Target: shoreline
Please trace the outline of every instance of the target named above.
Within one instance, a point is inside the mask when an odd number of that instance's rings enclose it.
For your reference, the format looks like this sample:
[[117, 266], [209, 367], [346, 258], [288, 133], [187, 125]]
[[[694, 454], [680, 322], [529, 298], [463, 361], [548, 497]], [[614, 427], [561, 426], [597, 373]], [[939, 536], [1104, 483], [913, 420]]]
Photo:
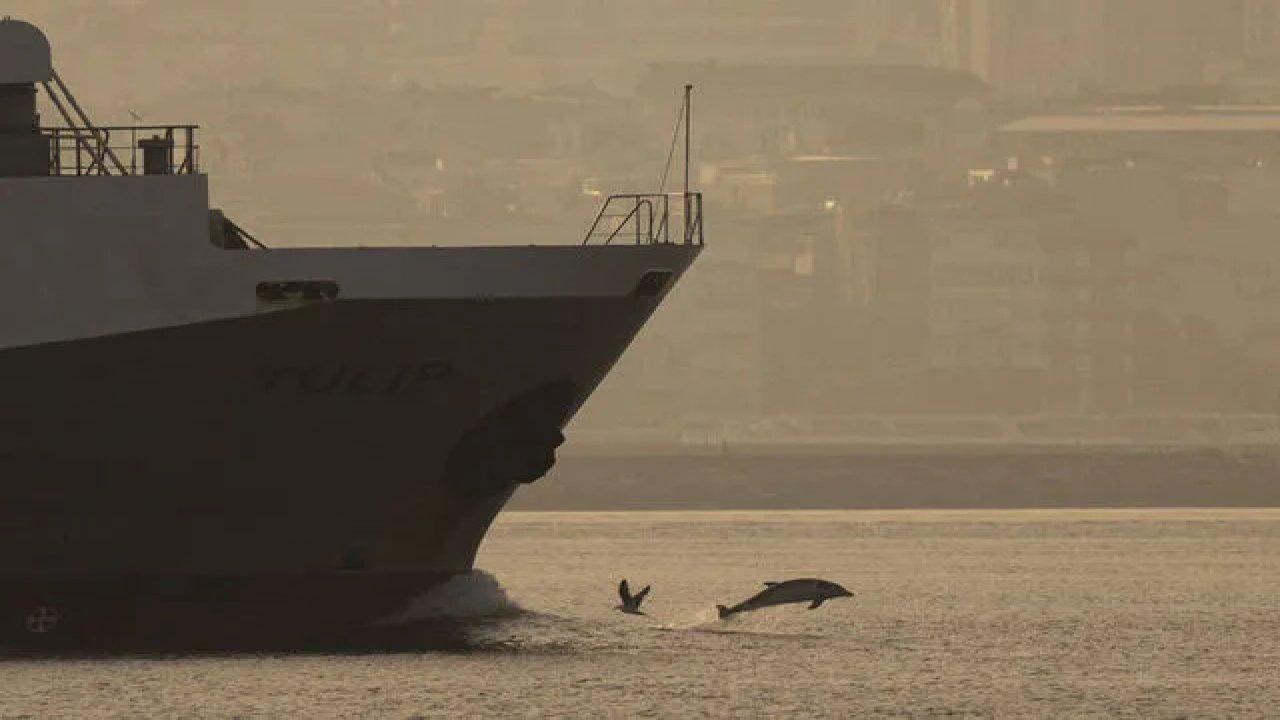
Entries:
[[721, 443], [576, 443], [571, 439], [558, 453], [561, 458], [768, 456], [832, 456], [882, 454], [925, 455], [929, 454], [1004, 455], [1036, 455], [1070, 453], [1095, 455], [1100, 454], [1130, 455], [1217, 452], [1235, 455], [1280, 455], [1280, 444], [1265, 442], [1217, 443], [1156, 442], [1136, 443], [1126, 441], [1104, 442], [1026, 441], [1018, 442], [958, 440], [838, 440], [768, 441]]
[[548, 477], [519, 491], [508, 508], [515, 511], [758, 510], [1161, 508], [1280, 508], [1280, 449], [1274, 446], [1222, 447], [1055, 446], [894, 445], [890, 446], [783, 446], [752, 450], [664, 452], [565, 452]]

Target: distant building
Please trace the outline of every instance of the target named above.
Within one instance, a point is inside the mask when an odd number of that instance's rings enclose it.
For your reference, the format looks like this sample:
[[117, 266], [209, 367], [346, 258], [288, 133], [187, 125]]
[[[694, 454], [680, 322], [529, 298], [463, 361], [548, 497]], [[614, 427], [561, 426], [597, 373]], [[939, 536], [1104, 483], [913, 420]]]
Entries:
[[961, 200], [915, 210], [904, 209], [870, 216], [858, 237], [875, 281], [866, 298], [866, 311], [873, 319], [868, 340], [881, 348], [866, 367], [871, 374], [890, 372], [901, 386], [898, 406], [880, 409], [902, 413], [982, 413], [1105, 412], [1125, 408], [1128, 396], [1128, 313], [1124, 266], [1128, 245], [1122, 239], [1089, 229], [1063, 204], [1039, 189], [1019, 187], [1014, 176], [997, 176]]
[[1139, 106], [1135, 107], [1101, 107], [1068, 113], [1030, 116], [1007, 124], [999, 129], [1000, 146], [1006, 155], [1035, 159], [1042, 157], [1090, 157], [1094, 158], [1151, 156], [1182, 159], [1210, 165], [1220, 165], [1270, 161], [1280, 157], [1276, 139], [1280, 137], [1280, 106], [1201, 106], [1181, 107]]
[[1019, 105], [1096, 94], [1152, 95], [1175, 88], [1217, 83], [1251, 60], [1272, 56], [1277, 29], [1277, 0], [990, 0], [941, 0], [943, 66], [970, 71], [992, 84], [1003, 99]]
[[1008, 102], [1074, 96], [1084, 87], [1097, 82], [1101, 74], [1097, 50], [1097, 17], [1105, 0], [943, 0], [941, 4], [943, 66], [971, 72], [992, 85], [1000, 97]]
[[1038, 177], [1072, 205], [1076, 214], [1100, 237], [1124, 238], [1132, 246], [1127, 256], [1133, 319], [1133, 404], [1150, 412], [1269, 412], [1280, 405], [1270, 379], [1280, 367], [1276, 357], [1258, 349], [1273, 347], [1280, 323], [1280, 306], [1267, 298], [1280, 296], [1280, 178], [1280, 108], [1226, 106], [1181, 108], [1103, 108], [1095, 111], [1030, 117], [1006, 125], [999, 131], [998, 146], [1024, 173]]

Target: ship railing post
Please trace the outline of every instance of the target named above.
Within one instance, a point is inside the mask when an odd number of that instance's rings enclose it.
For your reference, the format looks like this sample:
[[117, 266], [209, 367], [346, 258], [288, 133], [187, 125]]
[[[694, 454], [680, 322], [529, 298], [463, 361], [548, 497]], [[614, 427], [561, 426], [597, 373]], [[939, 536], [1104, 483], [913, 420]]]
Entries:
[[665, 243], [671, 242], [671, 197], [667, 193], [663, 193], [662, 198], [662, 242]]
[[697, 234], [697, 245], [704, 245], [704, 226], [703, 203], [703, 196], [700, 192], [696, 194]]
[[50, 165], [51, 175], [56, 176], [61, 176], [62, 172], [61, 164], [62, 142], [60, 130], [55, 129], [52, 134], [52, 139], [50, 149]]
[[110, 131], [107, 129], [103, 129], [100, 135], [96, 138], [99, 144], [93, 162], [97, 169], [97, 174], [101, 175], [105, 175], [109, 174], [106, 166], [106, 154], [108, 151], [110, 139]]
[[171, 127], [165, 129], [165, 140], [167, 172], [172, 173], [176, 173], [175, 158], [175, 146], [174, 129]]

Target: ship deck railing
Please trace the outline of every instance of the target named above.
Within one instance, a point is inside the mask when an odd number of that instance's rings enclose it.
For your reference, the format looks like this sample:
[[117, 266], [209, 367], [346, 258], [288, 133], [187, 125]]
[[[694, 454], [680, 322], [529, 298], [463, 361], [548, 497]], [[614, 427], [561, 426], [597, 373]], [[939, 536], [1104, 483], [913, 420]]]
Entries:
[[703, 195], [698, 192], [682, 193], [618, 194], [609, 196], [602, 205], [584, 240], [582, 245], [598, 244], [609, 245], [618, 242], [631, 242], [637, 245], [682, 243], [688, 245], [703, 245]]
[[[199, 146], [197, 142], [198, 125], [133, 125], [127, 126], [59, 127], [42, 128], [39, 132], [49, 139], [49, 175], [54, 176], [135, 175], [139, 174], [190, 175], [199, 173]], [[143, 148], [151, 144], [151, 153]]]

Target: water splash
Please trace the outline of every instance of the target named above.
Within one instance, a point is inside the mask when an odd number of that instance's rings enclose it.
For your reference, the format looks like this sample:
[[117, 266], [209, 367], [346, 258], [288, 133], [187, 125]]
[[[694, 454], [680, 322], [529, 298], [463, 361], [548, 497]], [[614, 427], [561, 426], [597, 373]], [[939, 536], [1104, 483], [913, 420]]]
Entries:
[[723, 626], [726, 622], [719, 618], [715, 608], [707, 607], [701, 609], [683, 612], [678, 617], [662, 623], [653, 629], [667, 631], [681, 631], [710, 629]]
[[424, 620], [443, 619], [465, 620], [514, 617], [525, 613], [524, 609], [512, 599], [494, 576], [481, 570], [474, 570], [456, 576], [413, 599], [401, 613], [380, 620], [375, 624], [393, 624]]
[[678, 619], [653, 628], [663, 632], [677, 632], [700, 633], [715, 635], [735, 635], [786, 640], [796, 640], [825, 639], [827, 635], [811, 632], [800, 632], [795, 617], [787, 615], [783, 608], [770, 608], [750, 613], [736, 614], [727, 618], [720, 618], [716, 610], [710, 607], [688, 613]]

